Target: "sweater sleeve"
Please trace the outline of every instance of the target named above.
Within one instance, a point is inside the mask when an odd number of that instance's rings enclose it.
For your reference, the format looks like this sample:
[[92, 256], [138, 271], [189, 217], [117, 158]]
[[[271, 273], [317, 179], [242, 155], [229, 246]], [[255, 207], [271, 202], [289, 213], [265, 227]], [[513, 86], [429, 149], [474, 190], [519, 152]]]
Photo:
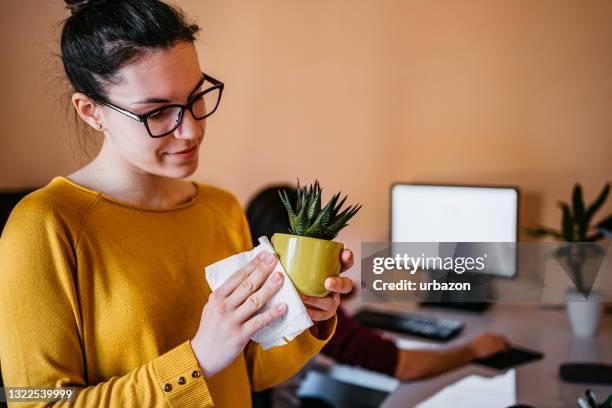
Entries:
[[369, 330], [360, 325], [356, 320], [346, 314], [340, 306], [337, 313], [338, 320], [336, 333], [327, 345], [323, 348], [322, 352], [340, 363], [359, 366], [393, 376], [396, 368], [398, 354], [398, 350], [394, 342], [388, 339], [384, 338], [376, 332]]
[[[94, 384], [88, 383], [83, 346], [83, 337], [76, 280], [77, 272], [74, 239], [67, 224], [55, 215], [40, 211], [40, 205], [18, 205], [11, 215], [0, 240], [0, 363], [5, 387], [76, 387], [75, 398], [67, 404], [76, 407], [107, 406], [144, 407], [208, 407], [214, 404], [189, 342], [185, 342], [127, 373]], [[54, 404], [49, 402], [15, 403], [8, 406], [33, 407], [64, 405], [61, 401]]]
[[317, 323], [316, 329], [318, 332], [316, 337], [308, 329], [286, 345], [263, 350], [259, 344], [252, 342], [248, 343], [245, 353], [251, 386], [254, 391], [260, 391], [277, 385], [294, 375], [313, 357], [320, 352], [323, 347], [329, 340], [333, 336], [337, 322], [336, 316], [326, 321]]

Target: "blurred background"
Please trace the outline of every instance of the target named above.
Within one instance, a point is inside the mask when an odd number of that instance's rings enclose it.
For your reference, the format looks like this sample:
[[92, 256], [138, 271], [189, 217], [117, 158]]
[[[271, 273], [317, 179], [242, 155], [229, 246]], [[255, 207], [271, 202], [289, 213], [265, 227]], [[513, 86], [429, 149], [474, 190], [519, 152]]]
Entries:
[[[320, 180], [328, 197], [338, 189], [349, 194], [349, 202], [363, 202], [363, 208], [338, 238], [358, 253], [361, 241], [387, 241], [389, 234], [389, 189], [392, 182], [420, 182], [517, 185], [521, 190], [520, 226], [559, 225], [560, 214], [555, 201], [569, 199], [573, 183], [581, 182], [589, 203], [612, 176], [612, 3], [608, 0], [571, 1], [557, 0], [350, 1], [346, 0], [295, 2], [265, 0], [251, 1], [176, 0], [177, 4], [202, 27], [198, 48], [203, 69], [227, 84], [219, 112], [209, 120], [199, 168], [192, 178], [231, 190], [245, 204], [259, 189], [271, 183]], [[0, 113], [0, 190], [7, 191], [44, 185], [57, 175], [68, 175], [92, 158], [99, 143], [95, 134], [77, 126], [69, 102], [69, 90], [57, 55], [61, 23], [68, 15], [61, 0], [21, 0], [0, 2], [0, 31], [3, 62], [0, 67], [2, 106]], [[612, 206], [610, 200], [600, 213], [609, 214]]]

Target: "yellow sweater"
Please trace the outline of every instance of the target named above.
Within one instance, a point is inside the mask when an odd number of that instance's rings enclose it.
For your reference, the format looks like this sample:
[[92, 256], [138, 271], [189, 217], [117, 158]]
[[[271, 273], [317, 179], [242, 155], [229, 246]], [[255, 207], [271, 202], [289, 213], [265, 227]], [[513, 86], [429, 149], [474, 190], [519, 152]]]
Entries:
[[[320, 340], [307, 331], [287, 345], [265, 351], [251, 341], [243, 353], [226, 369], [207, 380], [203, 378], [189, 341], [197, 331], [203, 307], [211, 291], [204, 277], [204, 266], [252, 247], [245, 215], [233, 194], [220, 189], [197, 183], [198, 193], [191, 201], [171, 209], [153, 210], [130, 205], [79, 185], [64, 177], [56, 177], [48, 185], [24, 198], [12, 212], [0, 240], [0, 365], [6, 387], [78, 387], [73, 407], [91, 407], [242, 407], [251, 405], [250, 392], [271, 387], [290, 377], [322, 348], [334, 331], [335, 318], [319, 325]], [[45, 405], [38, 403], [19, 407]]]

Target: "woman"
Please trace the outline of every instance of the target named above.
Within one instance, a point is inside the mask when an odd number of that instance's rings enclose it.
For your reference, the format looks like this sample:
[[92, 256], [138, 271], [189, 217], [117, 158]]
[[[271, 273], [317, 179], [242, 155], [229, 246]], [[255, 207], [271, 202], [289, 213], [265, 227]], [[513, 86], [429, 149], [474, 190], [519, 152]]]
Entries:
[[[278, 260], [271, 254], [254, 260], [212, 293], [204, 278], [204, 266], [251, 247], [251, 238], [245, 216], [233, 194], [214, 187], [182, 180], [195, 172], [206, 119], [218, 106], [224, 84], [202, 72], [193, 42], [199, 27], [186, 21], [181, 11], [157, 0], [66, 1], [72, 13], [63, 26], [61, 47], [64, 69], [74, 89], [71, 102], [81, 120], [105, 135], [102, 149], [92, 162], [67, 177], [55, 177], [47, 186], [23, 198], [11, 215], [0, 241], [0, 359], [6, 387], [78, 387], [73, 406], [138, 407], [240, 407], [250, 405], [250, 391], [268, 388], [291, 376], [328, 341], [334, 331], [339, 295], [353, 289], [349, 279], [332, 277], [324, 283], [333, 294], [307, 307], [315, 325], [287, 345], [265, 351], [248, 339], [257, 330], [284, 315], [286, 304], [265, 313], [255, 314], [282, 285], [282, 274], [270, 274]], [[341, 257], [344, 271], [352, 265], [352, 254], [346, 250]]]

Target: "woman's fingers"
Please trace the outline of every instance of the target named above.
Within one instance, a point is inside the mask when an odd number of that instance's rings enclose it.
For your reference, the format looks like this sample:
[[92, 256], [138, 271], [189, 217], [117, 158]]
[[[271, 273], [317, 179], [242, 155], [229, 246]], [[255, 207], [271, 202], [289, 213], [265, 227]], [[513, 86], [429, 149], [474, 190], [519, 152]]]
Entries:
[[262, 286], [255, 292], [249, 295], [240, 306], [236, 309], [236, 318], [241, 322], [245, 321], [251, 317], [268, 302], [273, 295], [281, 288], [284, 277], [282, 273], [278, 272], [273, 272], [268, 278]]
[[339, 294], [335, 293], [321, 298], [317, 297], [307, 296], [302, 295], [301, 297], [304, 304], [308, 307], [314, 308], [322, 310], [335, 310], [340, 302]]
[[247, 279], [250, 274], [257, 268], [258, 264], [257, 258], [255, 258], [245, 266], [234, 273], [220, 286], [214, 291], [217, 296], [224, 298], [231, 294], [240, 284], [242, 282]]
[[256, 331], [262, 328], [281, 317], [286, 313], [287, 309], [287, 305], [283, 303], [276, 306], [262, 313], [257, 314], [251, 318], [243, 324], [243, 330], [245, 331], [245, 335], [250, 338]]
[[330, 291], [339, 293], [343, 294], [351, 292], [353, 288], [353, 284], [351, 280], [347, 278], [343, 277], [328, 277], [324, 283], [325, 288]]
[[[243, 328], [249, 326], [248, 331], [257, 330], [281, 316], [286, 310], [280, 311], [275, 308], [268, 310], [264, 313], [257, 313], [281, 287], [284, 276], [280, 273], [272, 273], [278, 259], [273, 254], [265, 252], [259, 255], [245, 266], [234, 274], [219, 288], [215, 292], [220, 299], [225, 299], [224, 303], [229, 309], [234, 311], [233, 315], [234, 321], [243, 322]], [[340, 301], [339, 294], [351, 293], [354, 285], [350, 279], [342, 277], [330, 277], [325, 280], [325, 288], [334, 293], [324, 298], [308, 297], [303, 301], [307, 305], [308, 313], [314, 321], [328, 320], [336, 311]], [[341, 254], [341, 270], [345, 271], [353, 266], [353, 253], [348, 249], [344, 249]]]
[[308, 307], [306, 308], [307, 312], [312, 321], [322, 321], [327, 320], [332, 317], [335, 312], [336, 311], [322, 310], [316, 308]]
[[353, 266], [354, 262], [353, 254], [351, 250], [345, 248], [341, 253], [341, 273], [344, 272], [349, 269]]
[[[263, 283], [273, 270], [278, 259], [272, 254], [268, 252], [263, 252], [256, 257], [246, 266], [253, 264], [255, 268], [247, 275], [241, 275], [237, 278], [241, 280], [229, 294], [227, 299], [227, 303], [231, 308], [235, 308], [239, 306], [253, 293], [260, 288]], [[227, 280], [239, 274], [236, 273]]]

